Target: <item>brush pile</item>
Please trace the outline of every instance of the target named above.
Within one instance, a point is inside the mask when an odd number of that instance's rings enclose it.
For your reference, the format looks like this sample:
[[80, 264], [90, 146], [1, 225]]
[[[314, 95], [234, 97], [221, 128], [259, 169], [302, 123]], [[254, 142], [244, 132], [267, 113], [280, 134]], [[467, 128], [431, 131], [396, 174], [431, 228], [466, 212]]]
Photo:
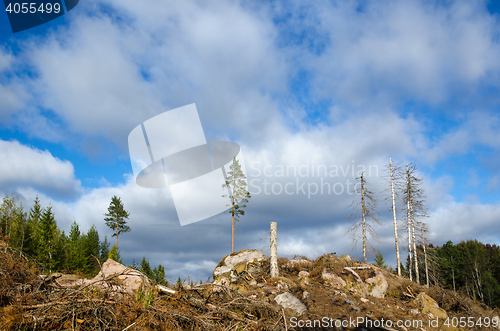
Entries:
[[[129, 269], [110, 260], [103, 264], [100, 274], [93, 279], [72, 279], [60, 274], [42, 275], [34, 263], [0, 240], [0, 330], [130, 330], [343, 330], [489, 330], [499, 330], [491, 324], [500, 312], [468, 299], [459, 293], [437, 287], [427, 288], [379, 268], [354, 261], [349, 256], [339, 257], [328, 253], [312, 261], [302, 256], [292, 260], [284, 258], [278, 259], [279, 277], [271, 278], [269, 274], [270, 264], [266, 256], [259, 251], [245, 250], [224, 257], [214, 270], [214, 282], [191, 286], [179, 284], [175, 289], [158, 285], [154, 286], [147, 280], [130, 292], [131, 277], [144, 277], [139, 271]], [[446, 319], [458, 321], [463, 317], [483, 321], [487, 318], [490, 322], [489, 326], [463, 328], [443, 325]], [[409, 322], [422, 321], [421, 326], [398, 326], [370, 327], [371, 324], [387, 320]], [[355, 326], [336, 323], [358, 319], [366, 321]], [[325, 318], [331, 322], [329, 327], [313, 324]], [[124, 269], [119, 273], [105, 272], [109, 266]], [[434, 326], [431, 322], [439, 318], [439, 325]]]
[[231, 329], [254, 330], [285, 330], [284, 317], [281, 309], [275, 305], [246, 298], [237, 291], [226, 287], [208, 283], [199, 285], [192, 288], [183, 287], [173, 290], [162, 287], [154, 287], [141, 289], [134, 294], [122, 291], [119, 277], [108, 277], [99, 285], [92, 283], [72, 288], [61, 286], [57, 280], [62, 275], [58, 274], [40, 277], [37, 267], [17, 251], [4, 244], [0, 249], [0, 330], [166, 330], [227, 330]]

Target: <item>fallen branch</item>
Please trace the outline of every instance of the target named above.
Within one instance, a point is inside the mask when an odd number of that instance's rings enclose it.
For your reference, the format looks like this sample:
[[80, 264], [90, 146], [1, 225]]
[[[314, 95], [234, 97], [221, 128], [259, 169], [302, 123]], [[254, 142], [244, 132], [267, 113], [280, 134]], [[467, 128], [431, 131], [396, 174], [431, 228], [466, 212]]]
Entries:
[[81, 299], [71, 302], [70, 301], [62, 302], [58, 301], [34, 305], [25, 306], [21, 306], [21, 308], [29, 310], [30, 309], [36, 309], [49, 306], [58, 305], [70, 305], [75, 303], [93, 302], [97, 302], [109, 304], [117, 304], [117, 302], [108, 300], [98, 299]]
[[156, 285], [156, 289], [161, 292], [164, 293], [176, 294], [178, 292], [170, 288], [160, 285]]

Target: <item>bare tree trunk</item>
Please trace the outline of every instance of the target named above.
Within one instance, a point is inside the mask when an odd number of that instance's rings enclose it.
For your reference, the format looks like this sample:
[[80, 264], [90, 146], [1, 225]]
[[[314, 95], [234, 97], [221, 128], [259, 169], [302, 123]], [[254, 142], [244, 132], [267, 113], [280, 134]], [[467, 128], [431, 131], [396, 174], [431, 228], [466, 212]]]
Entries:
[[411, 193], [411, 189], [409, 179], [409, 167], [407, 163], [407, 196], [408, 194], [407, 203], [407, 212], [408, 234], [408, 245], [409, 267], [409, 278], [412, 282], [413, 279], [412, 274], [412, 257], [411, 226], [411, 222], [410, 203], [410, 199], [409, 197]]
[[452, 272], [453, 286], [454, 291], [456, 291], [455, 284], [454, 269], [455, 268], [452, 268]]
[[400, 257], [398, 238], [397, 222], [396, 213], [395, 197], [394, 184], [394, 180], [392, 164], [392, 160], [390, 157], [390, 171], [391, 181], [392, 201], [393, 215], [394, 225], [395, 243], [397, 259], [397, 264], [398, 276], [401, 276]]
[[418, 257], [416, 246], [416, 245], [415, 224], [413, 210], [413, 206], [411, 198], [410, 199], [410, 205], [411, 217], [412, 235], [413, 245], [413, 249], [414, 257], [413, 255], [415, 265], [416, 281], [419, 285], [420, 284], [419, 277]]
[[429, 281], [429, 272], [428, 268], [427, 251], [425, 241], [424, 229], [424, 225], [422, 221], [420, 222], [421, 224], [422, 240], [424, 256], [424, 260], [426, 276], [426, 286], [428, 287], [430, 286]]
[[474, 272], [473, 278], [475, 278], [474, 285], [477, 287], [478, 295], [480, 298], [482, 303], [483, 301], [484, 303], [484, 297], [482, 291], [481, 276], [480, 276], [477, 262], [474, 263], [474, 268], [475, 274]]
[[234, 254], [234, 230], [235, 232], [234, 227], [234, 209], [235, 203], [234, 198], [233, 196], [232, 203], [232, 251]]
[[275, 222], [271, 222], [270, 237], [270, 251], [271, 259], [270, 263], [271, 273], [271, 277], [278, 277], [279, 273], [277, 261], [277, 223]]
[[26, 229], [25, 229], [26, 227], [23, 222], [22, 233], [21, 243], [20, 250], [20, 255], [19, 253], [20, 257], [22, 255], [22, 251], [24, 246], [25, 233]]
[[365, 220], [366, 209], [364, 195], [364, 186], [363, 171], [361, 174], [361, 188], [362, 208], [362, 222], [363, 242], [363, 251], [364, 263], [367, 264], [367, 246], [366, 227], [366, 222], [365, 224], [366, 218]]
[[118, 220], [117, 218], [116, 231], [116, 252], [118, 255], [118, 244], [119, 228]]

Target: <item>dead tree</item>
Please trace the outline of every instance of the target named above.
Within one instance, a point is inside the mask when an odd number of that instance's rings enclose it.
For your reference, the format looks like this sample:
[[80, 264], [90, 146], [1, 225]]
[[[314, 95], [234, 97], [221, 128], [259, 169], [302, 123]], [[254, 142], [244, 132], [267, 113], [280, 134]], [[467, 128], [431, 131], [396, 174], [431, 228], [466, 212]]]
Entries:
[[[367, 265], [367, 257], [368, 251], [373, 251], [371, 244], [368, 243], [367, 232], [373, 240], [378, 241], [377, 235], [370, 223], [366, 220], [371, 218], [372, 221], [379, 225], [381, 225], [377, 218], [373, 215], [376, 214], [376, 201], [371, 191], [367, 189], [364, 177], [364, 173], [363, 171], [358, 179], [357, 179], [361, 187], [355, 190], [356, 193], [360, 194], [360, 199], [356, 199], [349, 205], [355, 209], [348, 218], [353, 222], [347, 233], [349, 233], [353, 238], [355, 248], [358, 241], [362, 237], [363, 251], [363, 262]], [[359, 233], [361, 228], [361, 235]]]
[[[427, 215], [424, 205], [425, 202], [423, 189], [419, 186], [422, 184], [422, 179], [418, 177], [416, 165], [411, 164], [407, 164], [406, 169], [406, 185], [403, 194], [403, 199], [406, 209], [406, 216], [408, 235], [408, 249], [409, 271], [409, 276], [410, 280], [413, 280], [413, 271], [415, 272], [416, 282], [420, 284], [417, 244], [417, 238], [422, 243], [423, 247], [425, 270], [426, 268], [426, 283], [429, 284], [428, 268], [427, 261], [427, 255], [424, 231], [424, 225], [422, 218], [427, 216]], [[417, 234], [419, 229], [421, 231], [421, 235]], [[421, 221], [417, 223], [416, 218], [417, 218]]]
[[386, 171], [386, 175], [382, 176], [389, 182], [390, 180], [390, 188], [391, 208], [393, 215], [394, 234], [397, 263], [397, 271], [399, 276], [401, 276], [401, 265], [400, 254], [399, 241], [398, 228], [396, 202], [397, 196], [401, 189], [401, 172], [398, 165], [393, 164], [391, 157], [390, 159], [389, 165]]

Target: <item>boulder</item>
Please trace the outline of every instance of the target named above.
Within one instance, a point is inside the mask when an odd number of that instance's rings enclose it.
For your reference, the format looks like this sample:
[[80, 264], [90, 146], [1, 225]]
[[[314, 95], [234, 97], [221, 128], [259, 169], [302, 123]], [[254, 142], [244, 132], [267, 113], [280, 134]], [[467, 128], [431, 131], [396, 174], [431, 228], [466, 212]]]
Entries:
[[341, 258], [346, 261], [352, 261], [351, 257], [347, 254], [346, 254], [341, 257]]
[[366, 296], [368, 293], [368, 287], [366, 283], [364, 283], [360, 276], [352, 269], [348, 267], [345, 267], [342, 272], [343, 274], [352, 275], [355, 280], [355, 282], [349, 282], [351, 281], [346, 282], [347, 284], [345, 288], [354, 293], [360, 296]]
[[324, 270], [322, 274], [322, 279], [326, 282], [335, 287], [340, 288], [345, 288], [347, 284], [346, 284], [345, 280], [338, 276], [333, 273], [328, 273]]
[[311, 261], [304, 259], [291, 259], [293, 260], [289, 260], [286, 265], [288, 267], [292, 267], [298, 265], [306, 265], [310, 263], [311, 263]]
[[365, 281], [368, 285], [370, 295], [376, 298], [384, 298], [387, 291], [388, 285], [388, 284], [384, 276], [381, 271], [377, 270], [375, 270], [376, 275], [373, 277], [366, 279]]
[[309, 280], [310, 275], [309, 272], [305, 271], [300, 271], [298, 275], [300, 281], [302, 281], [305, 285], [309, 285], [310, 284]]
[[147, 289], [151, 287], [151, 282], [146, 276], [139, 271], [129, 268], [111, 259], [109, 259], [102, 265], [100, 273], [90, 281], [101, 287], [107, 287], [102, 282], [103, 280], [110, 281], [114, 281], [120, 288], [129, 293], [132, 294], [136, 292], [141, 288]]
[[233, 282], [237, 280], [239, 274], [243, 273], [246, 270], [257, 273], [261, 270], [259, 262], [263, 261], [267, 261], [267, 256], [261, 252], [257, 250], [252, 250], [249, 249], [233, 253], [223, 258], [213, 272], [213, 276], [214, 280], [223, 277], [229, 279]]
[[307, 311], [307, 307], [298, 299], [290, 293], [289, 292], [285, 292], [276, 296], [274, 299], [278, 304], [284, 308], [288, 308], [291, 309], [300, 315], [304, 315]]
[[82, 286], [88, 285], [88, 284], [92, 283], [92, 280], [78, 278], [74, 275], [65, 275], [63, 274], [60, 278], [55, 281], [60, 285], [60, 286], [68, 288], [76, 288]]
[[439, 307], [439, 306], [436, 301], [426, 294], [427, 293], [421, 292], [423, 293], [419, 293], [417, 297], [413, 300], [413, 303], [420, 306], [422, 315], [423, 314], [432, 314], [432, 316], [437, 317], [440, 319], [446, 319], [448, 316], [446, 312], [446, 311]]

